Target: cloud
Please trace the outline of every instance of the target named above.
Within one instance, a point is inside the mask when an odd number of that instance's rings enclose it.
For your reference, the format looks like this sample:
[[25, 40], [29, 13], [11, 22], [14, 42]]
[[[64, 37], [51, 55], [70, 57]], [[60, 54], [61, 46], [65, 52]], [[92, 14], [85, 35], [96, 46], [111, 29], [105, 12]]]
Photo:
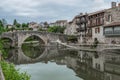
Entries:
[[[43, 0], [23, 0], [25, 1], [19, 0], [3, 0], [1, 3], [0, 7], [5, 11], [10, 12], [12, 12], [16, 14], [17, 15], [24, 16], [29, 15], [27, 16], [32, 15], [30, 16], [34, 15], [32, 16], [39, 16], [37, 15], [43, 12], [44, 14], [44, 11], [42, 10], [40, 10], [43, 6], [48, 7], [47, 5], [51, 4], [64, 5], [71, 6], [75, 5], [78, 1], [79, 0], [45, 0], [47, 1]], [[5, 7], [6, 6], [8, 7]]]
[[[10, 15], [15, 17], [15, 16], [19, 18], [22, 17], [27, 17], [32, 19], [43, 20], [51, 20], [55, 19], [53, 20], [62, 19], [68, 19], [72, 18], [71, 19], [76, 15], [81, 12], [91, 12], [96, 11], [102, 9], [108, 8], [109, 7], [108, 2], [109, 0], [81, 0], [23, 0], [25, 1], [21, 0], [4, 0], [2, 1], [1, 2], [0, 7], [1, 11], [0, 12], [5, 13], [6, 16]], [[4, 15], [3, 13], [2, 15]], [[9, 15], [6, 15], [7, 14]]]

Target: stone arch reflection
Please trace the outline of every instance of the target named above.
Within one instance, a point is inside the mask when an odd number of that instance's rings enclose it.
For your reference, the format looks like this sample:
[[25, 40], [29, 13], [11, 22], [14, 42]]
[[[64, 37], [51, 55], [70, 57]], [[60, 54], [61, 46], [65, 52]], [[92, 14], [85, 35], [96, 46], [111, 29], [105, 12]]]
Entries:
[[43, 40], [37, 36], [33, 35], [31, 36], [30, 36], [24, 40], [24, 43], [22, 45], [22, 50], [26, 56], [27, 56], [33, 59], [38, 57], [39, 56], [43, 53], [45, 49], [44, 44], [45, 44]]
[[30, 58], [30, 57], [25, 55], [22, 49], [23, 48], [18, 48], [17, 51], [14, 50], [15, 53], [13, 53], [13, 56], [8, 60], [16, 64], [20, 64], [31, 63], [38, 62], [39, 61], [47, 55], [48, 48], [44, 48], [46, 49], [40, 54], [42, 55], [40, 55], [36, 58]]

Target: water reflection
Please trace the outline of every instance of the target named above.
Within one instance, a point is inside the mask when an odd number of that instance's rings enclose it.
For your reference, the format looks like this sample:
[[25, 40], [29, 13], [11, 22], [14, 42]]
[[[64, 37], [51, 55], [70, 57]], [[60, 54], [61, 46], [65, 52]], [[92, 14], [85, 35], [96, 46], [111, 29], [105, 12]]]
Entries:
[[45, 49], [46, 48], [37, 44], [39, 43], [33, 44], [32, 43], [30, 44], [25, 45], [27, 44], [23, 44], [22, 49], [25, 55], [33, 59], [39, 57], [44, 51]]
[[[69, 69], [73, 70], [80, 79], [82, 78], [84, 80], [119, 80], [120, 78], [120, 58], [119, 51], [115, 52], [108, 51], [100, 52], [92, 52], [74, 51], [62, 49], [58, 49], [60, 48], [54, 46], [50, 47], [46, 47], [42, 48], [44, 50], [40, 52], [40, 51], [39, 47], [38, 49], [25, 48], [27, 54], [27, 51], [30, 56], [28, 56], [24, 54], [22, 49], [20, 48], [14, 51], [13, 49], [13, 53], [14, 52], [12, 57], [9, 60], [15, 63], [16, 64], [22, 64], [31, 63], [40, 62], [40, 64], [43, 63], [48, 64], [48, 69], [51, 62], [52, 63], [56, 63], [58, 65], [63, 66], [61, 65], [66, 65], [68, 69]], [[37, 57], [33, 57], [31, 56], [35, 56], [31, 53], [35, 53]], [[32, 65], [37, 65], [35, 66], [33, 67], [41, 67], [36, 64]], [[76, 80], [78, 80], [77, 78]], [[37, 54], [38, 53], [40, 54]]]

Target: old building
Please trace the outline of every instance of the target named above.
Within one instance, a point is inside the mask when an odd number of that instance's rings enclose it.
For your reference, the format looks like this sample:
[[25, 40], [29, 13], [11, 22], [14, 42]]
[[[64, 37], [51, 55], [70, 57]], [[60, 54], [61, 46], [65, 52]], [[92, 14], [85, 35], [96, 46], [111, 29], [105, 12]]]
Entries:
[[30, 27], [28, 28], [34, 29], [32, 30], [37, 31], [39, 28], [39, 24], [35, 22], [30, 22], [28, 26]]
[[50, 28], [51, 27], [55, 26], [66, 27], [68, 23], [67, 20], [57, 20], [57, 21], [49, 24]]
[[76, 30], [77, 30], [79, 37], [79, 41], [78, 39], [79, 43], [86, 43], [86, 39], [85, 38], [87, 35], [86, 36], [87, 32], [87, 26], [88, 18], [88, 14], [86, 12], [85, 14], [81, 13], [75, 17], [75, 22], [78, 27]]
[[70, 21], [70, 23], [69, 21], [64, 32], [64, 34], [69, 35], [77, 35], [78, 34], [77, 30], [78, 26], [76, 25], [74, 21]]
[[67, 23], [67, 20], [57, 20], [55, 23], [56, 26], [66, 27]]
[[105, 10], [101, 10], [103, 11], [99, 11], [88, 14], [88, 25], [87, 26], [88, 30], [88, 34], [91, 35], [92, 39], [94, 40], [96, 38], [99, 40], [97, 41], [104, 43], [103, 29], [104, 22], [104, 18]]
[[113, 43], [111, 42], [116, 43], [120, 43], [120, 2], [117, 7], [116, 3], [117, 4], [116, 2], [112, 2], [111, 4], [111, 8], [95, 12], [91, 13], [88, 14], [88, 20], [87, 27], [88, 35], [92, 35], [91, 36], [93, 42], [96, 37], [100, 43]]
[[8, 29], [15, 27], [13, 25], [9, 24], [7, 26]]
[[108, 43], [116, 43], [120, 44], [120, 4], [119, 2], [118, 7], [115, 2], [112, 2], [112, 8], [106, 10], [105, 15], [105, 21], [104, 30], [105, 42]]

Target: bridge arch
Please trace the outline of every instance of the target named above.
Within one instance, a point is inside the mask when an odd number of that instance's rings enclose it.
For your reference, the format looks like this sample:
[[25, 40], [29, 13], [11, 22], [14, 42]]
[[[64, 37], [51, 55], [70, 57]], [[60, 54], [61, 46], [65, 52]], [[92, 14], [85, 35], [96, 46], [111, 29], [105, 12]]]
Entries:
[[37, 34], [28, 34], [20, 37], [22, 38], [20, 40], [19, 38], [17, 39], [21, 41], [18, 42], [21, 42], [17, 45], [20, 45], [20, 48], [25, 41], [26, 40], [31, 37], [34, 36], [39, 38], [39, 40], [40, 40], [44, 43], [42, 44], [47, 44], [46, 39], [44, 36]]
[[2, 37], [4, 36], [0, 37], [0, 39], [8, 39], [12, 41], [13, 42], [14, 41], [12, 37], [6, 36]]
[[[4, 41], [8, 40], [10, 46], [13, 46], [11, 47], [15, 46], [13, 38], [6, 36], [2, 37], [1, 36], [0, 40], [6, 40]], [[6, 43], [5, 41], [4, 44]], [[7, 43], [7, 45], [8, 45], [8, 44]]]

